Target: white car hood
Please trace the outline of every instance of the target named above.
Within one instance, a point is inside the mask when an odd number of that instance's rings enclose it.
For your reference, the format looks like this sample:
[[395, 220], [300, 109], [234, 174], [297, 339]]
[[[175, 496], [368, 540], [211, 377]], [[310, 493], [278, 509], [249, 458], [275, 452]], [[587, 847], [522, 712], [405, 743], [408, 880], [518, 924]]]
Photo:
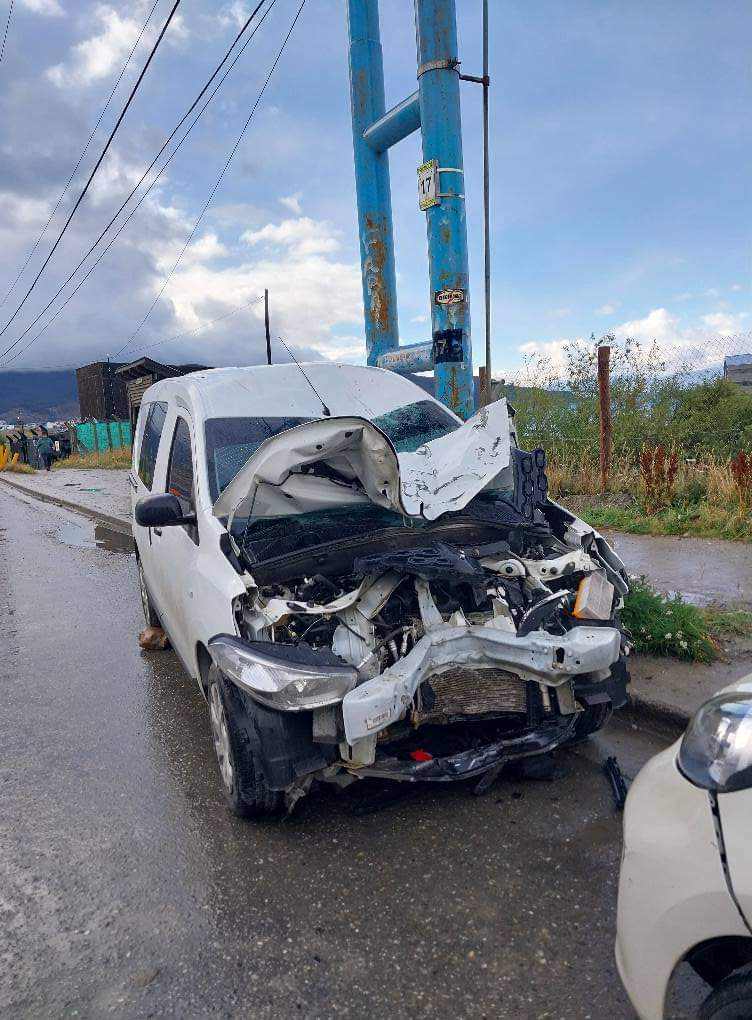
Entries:
[[[301, 425], [266, 440], [246, 462], [212, 507], [216, 517], [228, 517], [228, 528], [235, 516], [274, 517], [370, 502], [409, 516], [434, 520], [447, 511], [462, 509], [475, 495], [492, 482], [510, 463], [510, 428], [505, 398], [483, 408], [454, 432], [422, 445], [413, 453], [397, 453], [387, 436], [373, 423], [362, 417], [330, 417]], [[301, 469], [313, 463], [322, 463], [337, 473], [338, 479], [306, 474]]]

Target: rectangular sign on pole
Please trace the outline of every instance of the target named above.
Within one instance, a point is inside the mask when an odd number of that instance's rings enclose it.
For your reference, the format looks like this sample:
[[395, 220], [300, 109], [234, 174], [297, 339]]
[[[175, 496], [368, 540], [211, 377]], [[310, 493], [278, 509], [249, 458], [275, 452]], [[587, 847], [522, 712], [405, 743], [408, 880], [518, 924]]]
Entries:
[[434, 159], [421, 165], [417, 170], [418, 182], [419, 208], [423, 211], [440, 204], [438, 182], [439, 175], [438, 170], [438, 161]]

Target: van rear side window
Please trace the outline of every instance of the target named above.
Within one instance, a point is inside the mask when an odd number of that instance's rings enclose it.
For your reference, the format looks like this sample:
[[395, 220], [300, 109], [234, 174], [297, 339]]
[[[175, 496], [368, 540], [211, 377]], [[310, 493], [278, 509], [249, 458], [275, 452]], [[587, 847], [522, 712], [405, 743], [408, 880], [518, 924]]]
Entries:
[[167, 410], [167, 403], [160, 402], [150, 404], [141, 443], [138, 472], [140, 478], [146, 487], [151, 490], [153, 482], [155, 466], [160, 439], [166, 418]]

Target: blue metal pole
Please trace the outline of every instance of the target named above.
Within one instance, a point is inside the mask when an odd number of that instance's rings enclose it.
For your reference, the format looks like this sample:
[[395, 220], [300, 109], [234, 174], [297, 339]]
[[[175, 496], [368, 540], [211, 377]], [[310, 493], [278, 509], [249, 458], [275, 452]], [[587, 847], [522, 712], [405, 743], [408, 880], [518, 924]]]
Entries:
[[375, 365], [379, 355], [398, 346], [399, 341], [397, 316], [396, 283], [388, 154], [374, 149], [364, 138], [364, 132], [385, 115], [385, 99], [382, 54], [379, 30], [378, 0], [347, 0], [348, 14], [350, 84], [355, 167], [368, 365]]
[[426, 209], [436, 397], [465, 418], [473, 415], [474, 402], [468, 285], [467, 232], [466, 228], [455, 0], [415, 0], [420, 114], [424, 162], [436, 160], [438, 164], [438, 203]]

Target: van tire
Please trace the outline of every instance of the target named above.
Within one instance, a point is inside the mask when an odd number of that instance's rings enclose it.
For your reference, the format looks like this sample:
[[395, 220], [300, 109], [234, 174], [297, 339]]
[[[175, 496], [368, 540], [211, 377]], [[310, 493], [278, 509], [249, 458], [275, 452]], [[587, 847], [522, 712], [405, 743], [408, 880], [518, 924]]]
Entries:
[[146, 621], [147, 627], [152, 627], [161, 628], [161, 622], [151, 600], [149, 593], [140, 559], [138, 556], [137, 559], [138, 581], [143, 612]]
[[698, 1015], [700, 1020], [747, 1020], [752, 1014], [752, 973], [746, 968], [744, 972], [733, 974], [724, 980], [711, 992], [702, 1005]]
[[261, 762], [254, 748], [254, 725], [255, 703], [223, 675], [213, 663], [208, 674], [208, 697], [213, 744], [219, 767], [224, 795], [229, 808], [237, 817], [256, 818], [273, 816], [281, 811], [284, 801], [283, 792], [271, 789], [265, 778]]
[[610, 719], [612, 714], [611, 702], [585, 706], [582, 712], [578, 713], [573, 734], [569, 740], [570, 744], [579, 743], [587, 739], [606, 725]]

